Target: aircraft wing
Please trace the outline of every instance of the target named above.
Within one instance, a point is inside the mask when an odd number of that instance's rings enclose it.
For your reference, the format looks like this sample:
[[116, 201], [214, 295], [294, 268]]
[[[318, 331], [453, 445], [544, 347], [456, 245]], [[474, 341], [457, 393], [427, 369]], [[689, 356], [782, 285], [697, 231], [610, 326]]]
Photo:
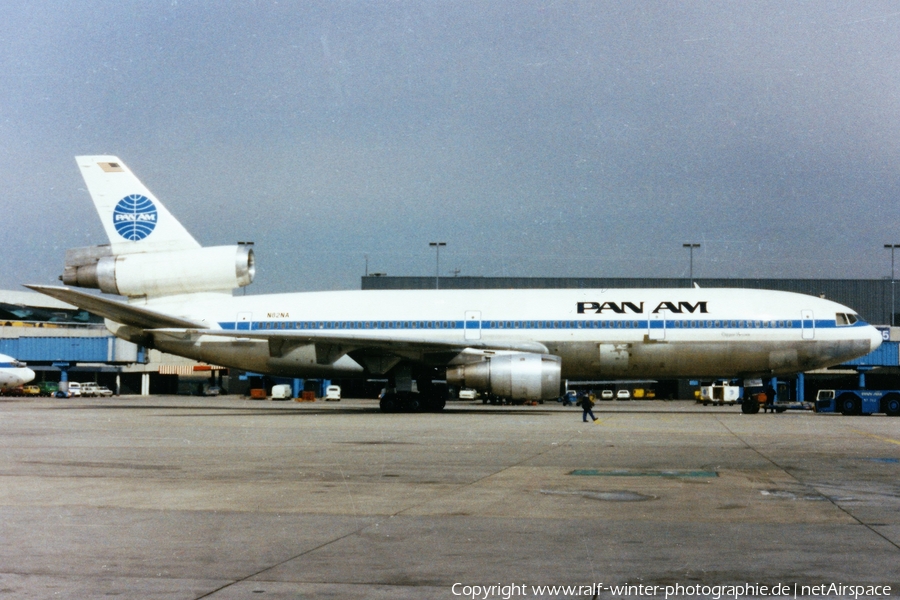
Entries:
[[196, 322], [167, 315], [158, 312], [95, 295], [73, 290], [65, 287], [34, 285], [26, 285], [25, 287], [73, 305], [97, 315], [116, 322], [146, 329], [152, 329], [170, 327], [186, 327], [195, 328], [202, 325]]
[[547, 347], [537, 342], [494, 340], [490, 342], [450, 338], [438, 339], [415, 339], [389, 337], [369, 331], [245, 331], [210, 329], [203, 324], [157, 312], [152, 310], [59, 286], [27, 285], [28, 288], [63, 301], [115, 322], [143, 329], [147, 334], [185, 341], [204, 336], [214, 336], [235, 339], [268, 341], [271, 356], [282, 356], [300, 345], [315, 344], [317, 360], [320, 364], [329, 364], [346, 354], [362, 361], [374, 372], [382, 371], [401, 357], [422, 361], [429, 357], [436, 362], [445, 364], [465, 350], [508, 351], [549, 354]]
[[154, 334], [166, 334], [178, 337], [209, 335], [241, 339], [257, 339], [279, 344], [332, 344], [365, 348], [399, 351], [410, 349], [427, 352], [460, 351], [464, 349], [499, 350], [539, 353], [550, 353], [546, 346], [537, 342], [505, 341], [500, 340], [488, 342], [480, 340], [444, 339], [413, 339], [377, 336], [369, 332], [350, 333], [345, 331], [339, 334], [332, 331], [244, 331], [190, 328], [158, 328], [147, 332]]
[[145, 331], [155, 337], [162, 336], [181, 342], [194, 342], [204, 336], [213, 336], [238, 340], [257, 340], [267, 342], [270, 356], [277, 357], [285, 356], [301, 346], [314, 346], [317, 364], [329, 365], [346, 355], [365, 367], [371, 373], [384, 374], [403, 359], [434, 365], [469, 362], [481, 360], [480, 351], [513, 351], [547, 355], [550, 351], [542, 344], [536, 342], [463, 340], [459, 339], [407, 339], [374, 335], [370, 332], [355, 332], [313, 331], [305, 332], [283, 331], [245, 331], [187, 328], [164, 328]]

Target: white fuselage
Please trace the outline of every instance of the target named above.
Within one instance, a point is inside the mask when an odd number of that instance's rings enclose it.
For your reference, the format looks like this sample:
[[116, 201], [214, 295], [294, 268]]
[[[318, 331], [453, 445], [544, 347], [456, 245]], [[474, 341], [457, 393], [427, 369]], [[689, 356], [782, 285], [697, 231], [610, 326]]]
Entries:
[[4, 389], [16, 387], [32, 381], [35, 376], [34, 370], [28, 368], [22, 363], [6, 355], [0, 354], [0, 389]]
[[[542, 399], [560, 378], [691, 377], [714, 378], [787, 374], [839, 364], [870, 352], [881, 343], [879, 332], [857, 319], [852, 310], [827, 300], [783, 292], [731, 289], [623, 289], [354, 291], [238, 296], [222, 292], [251, 283], [256, 271], [255, 256], [249, 244], [203, 248], [117, 156], [96, 155], [76, 159], [109, 240], [109, 245], [70, 250], [62, 278], [65, 284], [131, 297], [131, 310], [62, 289], [41, 286], [40, 292], [101, 310], [116, 335], [175, 354], [255, 372], [295, 377], [394, 375], [405, 392], [413, 372], [424, 379], [449, 367], [448, 379], [470, 378], [495, 388], [489, 378], [540, 384]], [[472, 363], [487, 362], [487, 372]]]
[[[311, 344], [293, 347], [290, 352], [275, 352], [266, 340], [240, 338], [241, 332], [330, 333], [345, 340], [357, 336], [398, 341], [456, 343], [461, 347], [537, 343], [562, 359], [563, 378], [630, 377], [677, 378], [685, 377], [716, 378], [788, 374], [836, 365], [871, 352], [881, 343], [880, 331], [856, 318], [853, 310], [832, 301], [794, 293], [761, 290], [684, 288], [680, 289], [625, 289], [348, 291], [238, 296], [203, 294], [155, 299], [145, 303], [149, 309], [205, 323], [210, 328], [235, 331], [235, 337], [202, 336], [199, 340], [157, 336], [155, 344], [161, 350], [232, 367], [285, 376], [305, 377], [371, 374], [371, 370], [353, 356], [353, 343], [335, 354], [336, 360], [323, 364]], [[448, 357], [431, 357], [426, 349], [413, 345], [395, 351], [401, 357], [425, 363], [446, 364]]]

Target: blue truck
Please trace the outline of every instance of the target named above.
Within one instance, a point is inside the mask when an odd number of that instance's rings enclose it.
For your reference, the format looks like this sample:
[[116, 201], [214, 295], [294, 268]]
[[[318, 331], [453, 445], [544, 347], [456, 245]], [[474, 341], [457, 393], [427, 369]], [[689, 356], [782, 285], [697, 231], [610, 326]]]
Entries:
[[824, 413], [839, 412], [845, 416], [862, 415], [867, 415], [875, 413], [884, 413], [890, 416], [900, 416], [900, 390], [843, 390], [839, 389], [831, 390], [818, 391], [815, 407], [816, 412]]

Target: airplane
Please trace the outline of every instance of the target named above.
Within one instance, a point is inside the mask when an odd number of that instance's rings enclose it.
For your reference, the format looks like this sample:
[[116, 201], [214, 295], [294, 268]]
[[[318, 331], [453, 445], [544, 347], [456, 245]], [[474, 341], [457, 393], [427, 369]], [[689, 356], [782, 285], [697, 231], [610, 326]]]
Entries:
[[32, 381], [35, 377], [35, 372], [31, 369], [27, 368], [26, 364], [11, 357], [4, 354], [0, 354], [0, 390], [18, 387]]
[[232, 290], [251, 284], [257, 267], [252, 242], [203, 248], [118, 157], [105, 155], [75, 157], [110, 243], [67, 251], [62, 283], [127, 297], [125, 302], [62, 286], [32, 285], [28, 287], [103, 317], [107, 327], [115, 336], [172, 354], [257, 373], [298, 378], [384, 378], [389, 382], [379, 404], [383, 411], [444, 409], [447, 386], [471, 388], [512, 399], [540, 400], [560, 397], [567, 379], [688, 378], [710, 380], [777, 376], [830, 367], [867, 354], [881, 345], [882, 335], [850, 308], [822, 298], [781, 291], [717, 288], [647, 289], [371, 290], [235, 295]]

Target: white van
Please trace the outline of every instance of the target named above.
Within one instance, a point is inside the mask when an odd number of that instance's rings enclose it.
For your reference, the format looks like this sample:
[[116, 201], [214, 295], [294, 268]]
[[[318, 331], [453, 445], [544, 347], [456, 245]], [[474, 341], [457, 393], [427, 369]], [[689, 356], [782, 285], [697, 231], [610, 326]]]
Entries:
[[325, 396], [325, 401], [341, 401], [341, 390], [340, 386], [335, 385], [327, 386]]
[[281, 384], [272, 386], [271, 398], [274, 400], [280, 400], [289, 399], [293, 397], [292, 386], [289, 384]]
[[107, 387], [98, 385], [97, 383], [91, 382], [86, 382], [81, 384], [80, 385], [80, 393], [82, 397], [98, 397], [111, 396], [114, 394]]

